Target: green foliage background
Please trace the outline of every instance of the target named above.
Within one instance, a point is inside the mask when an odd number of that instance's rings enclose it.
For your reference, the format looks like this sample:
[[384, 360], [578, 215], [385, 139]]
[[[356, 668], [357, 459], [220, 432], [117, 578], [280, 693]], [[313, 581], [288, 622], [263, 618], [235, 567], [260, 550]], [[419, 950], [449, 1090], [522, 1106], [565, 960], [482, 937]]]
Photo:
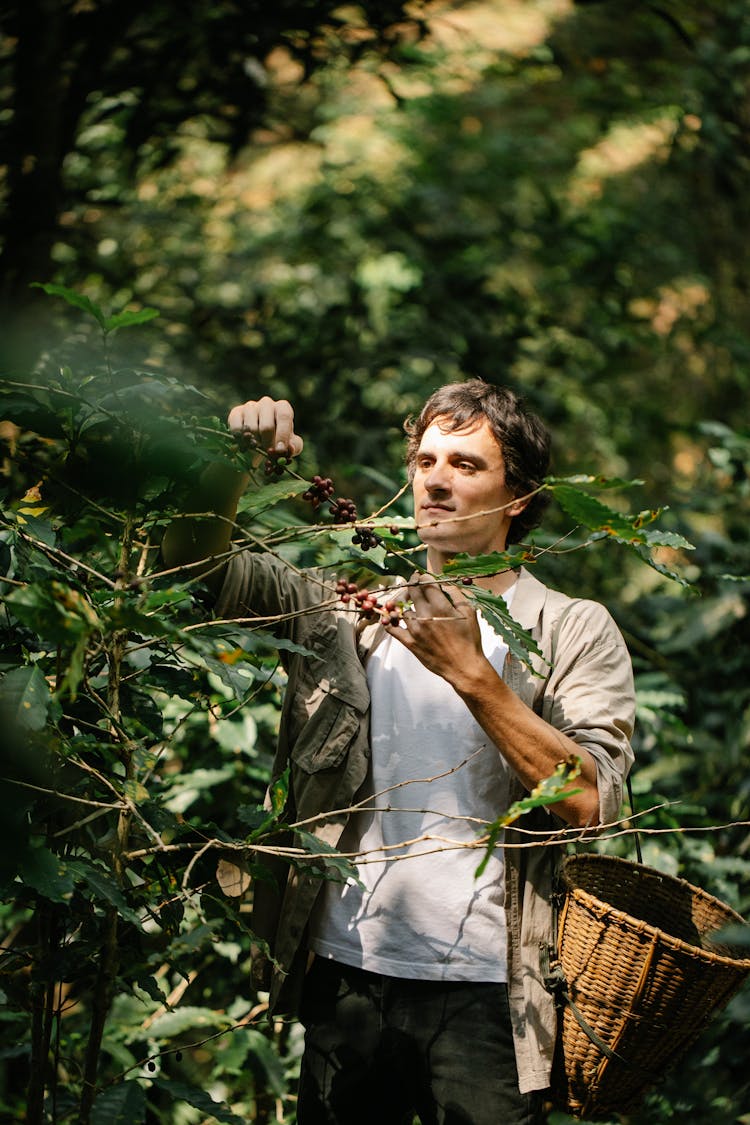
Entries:
[[[689, 584], [669, 579], [559, 503], [534, 541], [540, 577], [571, 592], [607, 602], [633, 652], [640, 692], [635, 797], [644, 817], [646, 861], [696, 882], [747, 914], [750, 696], [748, 669], [749, 504], [747, 182], [750, 160], [750, 15], [744, 2], [574, 3], [563, 0], [416, 5], [285, 3], [274, 7], [150, 4], [148, 15], [96, 0], [89, 5], [7, 4], [2, 16], [0, 140], [7, 155], [0, 208], [3, 376], [4, 455], [2, 708], [6, 740], [3, 800], [4, 947], [0, 1097], [9, 1120], [83, 1121], [87, 1038], [103, 997], [101, 1050], [90, 1120], [190, 1122], [208, 1119], [292, 1120], [298, 1028], [266, 1025], [250, 983], [246, 903], [220, 893], [214, 850], [197, 859], [183, 888], [187, 860], [206, 840], [244, 841], [262, 828], [258, 816], [284, 680], [277, 647], [247, 630], [184, 630], [203, 611], [192, 588], [155, 578], [160, 530], [208, 460], [236, 457], [221, 421], [231, 403], [263, 393], [292, 398], [307, 445], [299, 474], [328, 473], [364, 513], [378, 509], [403, 483], [401, 421], [441, 381], [474, 375], [515, 386], [553, 427], [555, 473], [642, 479], [642, 486], [605, 494], [622, 515], [664, 507], [651, 559]], [[749, 1120], [747, 993], [742, 994], [632, 1123], [718, 1125]], [[295, 565], [340, 558], [341, 546], [304, 531], [311, 518], [290, 477], [264, 509], [251, 503], [242, 526]], [[46, 1074], [46, 1103], [28, 1108], [18, 1060]], [[54, 303], [30, 282], [63, 284], [106, 313]], [[195, 851], [130, 858], [153, 834]], [[48, 1022], [53, 1054], [45, 1061], [30, 1054]], [[600, 845], [633, 855], [629, 837]], [[112, 668], [123, 682], [112, 715]]]

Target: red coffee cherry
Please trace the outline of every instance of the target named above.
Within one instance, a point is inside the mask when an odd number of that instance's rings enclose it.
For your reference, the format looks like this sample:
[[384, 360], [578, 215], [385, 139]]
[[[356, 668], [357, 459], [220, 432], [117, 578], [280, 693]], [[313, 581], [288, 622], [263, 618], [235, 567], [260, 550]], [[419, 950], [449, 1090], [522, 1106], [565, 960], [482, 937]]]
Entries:
[[377, 596], [366, 588], [360, 589], [355, 584], [344, 579], [339, 579], [336, 586], [336, 592], [343, 604], [352, 607], [364, 620], [373, 621], [377, 619], [379, 611]]
[[392, 601], [386, 601], [381, 608], [381, 624], [386, 625], [397, 626], [401, 620], [403, 609], [403, 603], [399, 603]]

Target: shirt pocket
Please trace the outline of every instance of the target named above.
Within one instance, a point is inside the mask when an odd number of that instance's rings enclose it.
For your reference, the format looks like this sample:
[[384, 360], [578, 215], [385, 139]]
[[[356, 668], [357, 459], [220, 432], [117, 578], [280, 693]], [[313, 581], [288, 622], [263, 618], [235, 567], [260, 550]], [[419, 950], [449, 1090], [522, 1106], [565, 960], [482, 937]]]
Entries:
[[341, 693], [328, 690], [319, 684], [306, 700], [308, 718], [297, 738], [290, 754], [294, 763], [308, 774], [334, 768], [342, 762], [359, 729], [364, 717], [359, 709], [342, 697]]

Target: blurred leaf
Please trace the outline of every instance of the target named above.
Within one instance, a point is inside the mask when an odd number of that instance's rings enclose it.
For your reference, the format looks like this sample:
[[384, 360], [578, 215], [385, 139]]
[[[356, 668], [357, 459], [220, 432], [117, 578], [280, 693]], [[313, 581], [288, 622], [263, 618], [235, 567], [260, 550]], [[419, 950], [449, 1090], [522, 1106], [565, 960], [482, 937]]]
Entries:
[[25, 885], [35, 890], [45, 898], [53, 902], [68, 903], [74, 888], [74, 877], [65, 860], [44, 847], [33, 847], [22, 855], [19, 865], [19, 876]]
[[575, 474], [565, 477], [549, 476], [545, 478], [545, 485], [551, 486], [554, 492], [558, 485], [586, 485], [606, 489], [619, 489], [643, 486], [645, 482], [640, 478], [630, 479], [600, 475], [582, 474]]
[[221, 1028], [230, 1027], [234, 1022], [226, 1015], [209, 1008], [185, 1005], [159, 1015], [151, 1024], [150, 1033], [154, 1039], [166, 1039], [179, 1036], [188, 1031], [198, 1030], [203, 1031], [208, 1028]]
[[48, 283], [32, 283], [32, 287], [40, 288], [49, 295], [60, 297], [69, 304], [93, 316], [103, 329], [106, 324], [106, 319], [101, 308], [85, 296], [72, 289], [58, 284]]
[[158, 310], [146, 307], [140, 310], [130, 312], [126, 311], [107, 317], [104, 321], [103, 326], [104, 330], [109, 333], [113, 332], [120, 328], [133, 326], [142, 324], [152, 320], [160, 315]]
[[[747, 923], [743, 924], [736, 923], [727, 925], [721, 929], [710, 934], [710, 941], [716, 941], [721, 943], [735, 946], [750, 950], [750, 924]], [[746, 954], [750, 958], [750, 953]]]
[[272, 1044], [267, 1037], [255, 1029], [249, 1028], [247, 1032], [249, 1047], [249, 1051], [261, 1066], [269, 1088], [275, 1097], [280, 1099], [286, 1095], [286, 1080], [282, 1063]]
[[246, 1125], [245, 1118], [236, 1115], [201, 1090], [178, 1081], [159, 1077], [152, 1080], [153, 1086], [165, 1093], [176, 1102], [183, 1102], [225, 1125]]
[[27, 730], [41, 730], [45, 726], [51, 698], [51, 694], [45, 678], [37, 665], [15, 668], [4, 675], [0, 681], [0, 714], [3, 720]]
[[78, 882], [82, 882], [95, 897], [111, 905], [116, 907], [119, 915], [136, 926], [140, 930], [144, 929], [140, 914], [130, 907], [123, 893], [115, 881], [106, 870], [84, 858], [77, 858], [65, 860], [65, 869]]
[[747, 603], [740, 593], [731, 592], [715, 598], [703, 599], [700, 605], [691, 607], [689, 614], [674, 615], [670, 623], [669, 635], [661, 639], [660, 647], [663, 652], [670, 653], [684, 651], [700, 651], [706, 641], [728, 631], [747, 616]]
[[91, 1125], [142, 1125], [146, 1118], [146, 1094], [141, 1084], [135, 1080], [129, 1080], [116, 1085], [102, 1091], [95, 1098], [91, 1113]]
[[200, 768], [182, 773], [174, 779], [164, 803], [166, 808], [174, 813], [183, 813], [203, 794], [214, 789], [223, 783], [235, 777], [235, 770], [230, 764], [222, 768], [211, 769], [207, 768]]

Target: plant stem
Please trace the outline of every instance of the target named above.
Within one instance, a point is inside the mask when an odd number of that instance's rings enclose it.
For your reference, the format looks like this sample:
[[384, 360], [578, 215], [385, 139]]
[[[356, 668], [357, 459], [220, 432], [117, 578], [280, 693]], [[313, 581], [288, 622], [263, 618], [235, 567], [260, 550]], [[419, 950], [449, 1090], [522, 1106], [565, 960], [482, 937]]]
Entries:
[[105, 931], [103, 937], [102, 953], [91, 1007], [91, 1023], [84, 1064], [83, 1087], [80, 1101], [78, 1121], [80, 1125], [89, 1125], [94, 1099], [97, 1092], [96, 1082], [101, 1044], [107, 1017], [110, 1010], [119, 963], [118, 937], [118, 917], [116, 908], [110, 907], [106, 911]]
[[[113, 997], [120, 962], [118, 939], [119, 916], [115, 907], [109, 907], [106, 912], [101, 956], [92, 1002], [91, 1022], [84, 1064], [83, 1086], [79, 1108], [78, 1125], [89, 1125], [93, 1105], [97, 1090], [96, 1080], [103, 1036]], [[112, 723], [113, 733], [117, 735], [121, 720], [121, 701], [122, 663], [127, 641], [127, 630], [117, 630], [112, 636], [109, 646], [107, 708]], [[127, 848], [131, 818], [130, 810], [122, 807], [119, 814], [116, 838], [111, 855], [113, 872], [119, 885], [123, 883], [123, 854]], [[121, 592], [130, 580], [130, 561], [133, 537], [133, 522], [128, 518], [123, 531], [117, 572], [115, 600], [122, 597]], [[129, 740], [120, 743], [123, 762], [126, 772], [126, 782], [133, 779], [133, 758]]]
[[[47, 1017], [47, 1008], [49, 1001], [49, 981], [45, 981], [41, 975], [32, 979], [30, 992], [32, 1005], [30, 1074], [27, 1095], [27, 1125], [42, 1125], [44, 1118], [44, 1106], [51, 1028], [51, 1022]], [[50, 966], [50, 917], [51, 903], [41, 900], [36, 911], [38, 958], [36, 964]]]

